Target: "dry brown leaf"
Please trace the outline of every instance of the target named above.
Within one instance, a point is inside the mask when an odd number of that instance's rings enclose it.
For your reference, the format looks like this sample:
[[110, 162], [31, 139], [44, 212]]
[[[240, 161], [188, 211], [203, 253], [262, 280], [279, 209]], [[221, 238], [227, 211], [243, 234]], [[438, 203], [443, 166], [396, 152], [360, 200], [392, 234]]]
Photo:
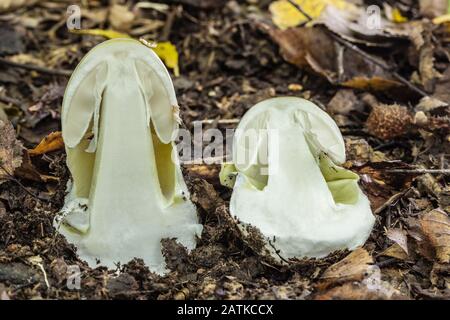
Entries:
[[16, 169], [21, 166], [22, 160], [23, 145], [16, 139], [16, 133], [11, 123], [9, 122], [5, 122], [0, 120], [0, 184], [6, 180], [13, 175]]
[[447, 13], [449, 3], [448, 0], [419, 0], [420, 12], [423, 16], [430, 18], [434, 18], [443, 15]]
[[387, 230], [386, 234], [388, 238], [400, 246], [400, 248], [404, 250], [404, 251], [408, 256], [408, 250], [407, 235], [406, 231], [398, 228], [393, 228]]
[[330, 101], [327, 106], [327, 112], [334, 114], [340, 114], [347, 115], [351, 112], [356, 110], [360, 106], [358, 103], [358, 99], [353, 90], [349, 89], [344, 89], [338, 91]]
[[406, 297], [402, 297], [401, 294], [392, 291], [392, 289], [386, 284], [371, 288], [364, 283], [350, 282], [343, 285], [333, 288], [323, 293], [316, 295], [314, 299], [317, 300], [380, 300], [403, 299], [407, 299]]
[[35, 4], [38, 1], [36, 0], [1, 0], [0, 3], [0, 13], [2, 13], [14, 10], [24, 6], [27, 6]]
[[64, 148], [64, 142], [62, 137], [62, 133], [59, 131], [55, 132], [53, 132], [46, 136], [34, 149], [30, 150], [28, 150], [28, 154], [31, 156], [35, 156], [62, 149]]
[[319, 27], [311, 28], [305, 27], [283, 30], [279, 30], [275, 28], [269, 28], [269, 33], [274, 40], [280, 47], [281, 54], [285, 60], [301, 68], [307, 68], [322, 76], [332, 83], [360, 89], [364, 89], [383, 90], [400, 86], [389, 74], [380, 67], [351, 50], [343, 50], [323, 28]]
[[114, 4], [111, 8], [110, 10], [109, 21], [112, 27], [118, 31], [127, 32], [130, 30], [132, 25], [135, 18], [135, 15], [129, 10], [127, 6], [116, 4]]
[[380, 254], [381, 256], [385, 256], [395, 258], [403, 261], [408, 259], [409, 257], [403, 249], [396, 243], [394, 243], [394, 244], [386, 249], [382, 252]]
[[450, 263], [450, 219], [447, 214], [439, 209], [435, 209], [425, 214], [420, 220], [421, 227], [424, 234], [435, 248], [437, 260], [442, 263]]
[[321, 281], [317, 287], [321, 290], [350, 281], [361, 281], [368, 275], [373, 263], [373, 258], [364, 248], [358, 248], [342, 260], [332, 265], [325, 271], [321, 277]]
[[[320, 292], [315, 298], [317, 300], [361, 300], [400, 299], [406, 299], [406, 297], [402, 295], [400, 291], [396, 289], [388, 282], [381, 280], [381, 271], [379, 267], [375, 265], [368, 265], [367, 259], [364, 259], [358, 264], [365, 267], [358, 270], [358, 277], [345, 282], [324, 292]], [[367, 251], [366, 254], [362, 254], [363, 257], [368, 255]], [[345, 266], [341, 266], [342, 269]]]
[[411, 169], [410, 165], [397, 161], [380, 161], [366, 163], [360, 166], [356, 165], [347, 168], [356, 172], [360, 175], [363, 188], [369, 198], [373, 210], [376, 211], [392, 198], [392, 197], [401, 196], [403, 191], [410, 187], [415, 175], [408, 172], [392, 172], [392, 170], [405, 169]]
[[59, 178], [52, 176], [41, 174], [32, 163], [29, 155], [28, 152], [24, 152], [22, 157], [22, 161], [21, 166], [17, 168], [14, 175], [20, 178], [38, 182], [58, 182]]

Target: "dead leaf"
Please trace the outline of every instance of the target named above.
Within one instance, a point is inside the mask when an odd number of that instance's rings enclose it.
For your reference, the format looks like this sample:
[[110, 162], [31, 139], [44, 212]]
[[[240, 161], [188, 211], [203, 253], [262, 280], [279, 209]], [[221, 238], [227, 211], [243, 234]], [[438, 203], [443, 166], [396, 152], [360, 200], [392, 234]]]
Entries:
[[173, 69], [174, 74], [177, 78], [179, 76], [178, 53], [177, 48], [172, 43], [167, 41], [168, 42], [159, 42], [155, 48], [152, 48], [155, 52], [163, 61], [167, 67]]
[[124, 32], [128, 32], [130, 30], [134, 20], [136, 19], [134, 13], [129, 10], [127, 6], [123, 5], [115, 4], [110, 8], [109, 21], [112, 27], [116, 30]]
[[386, 249], [382, 252], [379, 254], [382, 256], [386, 256], [398, 259], [403, 261], [408, 259], [409, 257], [405, 250], [400, 247], [401, 246], [396, 243], [394, 243], [394, 244]]
[[450, 263], [450, 219], [447, 214], [439, 209], [435, 209], [427, 213], [421, 218], [420, 223], [424, 234], [432, 244], [436, 251], [436, 257], [440, 263]]
[[334, 264], [327, 269], [320, 278], [321, 280], [318, 287], [321, 290], [340, 284], [351, 281], [360, 281], [365, 278], [373, 264], [373, 258], [364, 248], [358, 248], [342, 260]]
[[406, 231], [398, 228], [392, 228], [387, 230], [386, 234], [388, 238], [400, 246], [404, 251], [408, 256], [408, 250], [407, 235]]
[[351, 50], [346, 50], [334, 41], [334, 39], [321, 27], [310, 28], [306, 27], [283, 30], [272, 28], [266, 29], [273, 39], [280, 47], [281, 54], [285, 60], [299, 67], [308, 69], [324, 77], [330, 82], [334, 84], [340, 84], [349, 87], [361, 89], [385, 90], [389, 88], [399, 87], [401, 84], [396, 81], [379, 66], [369, 61], [360, 55]]
[[[269, 9], [272, 15], [272, 19], [275, 25], [276, 25], [281, 29], [285, 29], [297, 26], [308, 21], [304, 15], [286, 0], [280, 0], [270, 3]], [[293, 0], [298, 5], [313, 19], [319, 18], [324, 10], [328, 6], [333, 6], [341, 10], [357, 9], [354, 5], [344, 0]]]
[[2, 13], [14, 10], [24, 6], [29, 6], [34, 4], [38, 1], [36, 0], [1, 0], [0, 3], [0, 13]]
[[45, 67], [45, 62], [31, 54], [20, 53], [22, 54], [18, 54], [8, 57], [9, 60], [15, 63], [24, 64], [29, 64], [42, 67]]
[[16, 169], [15, 174], [16, 176], [20, 178], [38, 182], [58, 182], [59, 178], [52, 176], [41, 174], [32, 163], [29, 155], [28, 152], [24, 152], [22, 157], [22, 161], [21, 166]]
[[360, 109], [361, 105], [358, 103], [358, 99], [353, 90], [349, 89], [344, 89], [338, 91], [330, 101], [327, 106], [327, 111], [333, 114], [338, 114], [347, 115], [356, 110]]
[[[360, 249], [365, 251], [365, 253], [362, 252], [356, 255], [354, 259], [359, 260], [354, 262], [358, 267], [355, 274], [358, 277], [350, 277], [345, 283], [330, 289], [324, 293], [320, 293], [314, 297], [317, 300], [333, 300], [337, 299], [342, 300], [361, 300], [400, 299], [406, 299], [407, 297], [403, 296], [400, 291], [395, 288], [388, 282], [382, 280], [380, 267], [367, 264], [373, 262], [366, 250]], [[343, 265], [339, 268], [344, 269], [347, 267], [353, 268], [353, 266]], [[349, 256], [342, 261], [350, 257]]]
[[426, 91], [431, 92], [434, 88], [435, 82], [441, 75], [435, 68], [435, 57], [436, 47], [433, 40], [433, 36], [432, 29], [430, 24], [422, 24], [423, 31], [421, 36], [423, 40], [423, 44], [418, 48], [419, 52], [419, 70], [420, 80]]
[[62, 133], [59, 131], [55, 132], [53, 132], [46, 136], [34, 149], [28, 150], [28, 154], [31, 156], [35, 156], [62, 149], [64, 148], [64, 142], [62, 138]]
[[435, 89], [434, 87], [434, 92], [432, 95], [432, 97], [443, 102], [443, 103], [450, 104], [450, 92], [449, 88], [450, 84], [450, 67], [446, 67], [448, 68], [445, 70], [440, 78], [436, 80]]
[[13, 126], [10, 122], [5, 122], [0, 120], [0, 184], [6, 180], [13, 175], [16, 169], [21, 166], [22, 160], [23, 145], [16, 139], [16, 133]]
[[447, 13], [449, 3], [448, 0], [419, 0], [420, 13], [424, 16], [428, 18], [433, 18], [438, 17]]

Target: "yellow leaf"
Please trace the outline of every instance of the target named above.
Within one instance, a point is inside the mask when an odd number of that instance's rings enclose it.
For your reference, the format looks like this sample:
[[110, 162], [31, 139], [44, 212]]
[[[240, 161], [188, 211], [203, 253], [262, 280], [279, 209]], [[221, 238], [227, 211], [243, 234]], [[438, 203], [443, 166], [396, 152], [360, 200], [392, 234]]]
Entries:
[[[278, 0], [270, 3], [269, 9], [272, 15], [272, 20], [276, 26], [282, 29], [286, 29], [290, 27], [294, 27], [300, 24], [308, 21], [308, 19], [291, 4], [285, 0]], [[353, 5], [343, 0], [294, 0], [294, 2], [300, 6], [311, 18], [315, 19], [319, 17], [328, 4], [342, 10], [345, 10], [353, 7]]]
[[392, 21], [398, 23], [403, 23], [408, 21], [408, 19], [402, 15], [402, 14], [398, 8], [394, 8], [392, 11]]
[[448, 14], [437, 17], [432, 20], [434, 24], [438, 24], [449, 23], [450, 21], [450, 13]]
[[[169, 68], [173, 69], [175, 76], [179, 76], [179, 72], [178, 59], [179, 59], [178, 54], [176, 47], [172, 43], [167, 41], [168, 42], [163, 42], [157, 43], [156, 47], [152, 48], [155, 52], [165, 64]], [[79, 30], [71, 30], [72, 33], [86, 35], [101, 36], [109, 39], [118, 38], [131, 38], [130, 36], [124, 33], [118, 32], [113, 30], [91, 29], [81, 29]]]
[[175, 76], [179, 76], [178, 55], [178, 53], [176, 47], [170, 42], [161, 42], [156, 44], [158, 45], [154, 48], [152, 48], [155, 52], [164, 62], [166, 66], [172, 69], [173, 69], [174, 73]]
[[109, 39], [120, 38], [130, 38], [130, 36], [124, 33], [118, 32], [113, 30], [93, 29], [84, 29], [76, 30], [78, 29], [74, 29], [69, 31], [73, 32], [71, 33], [85, 35], [101, 36]]
[[62, 134], [61, 131], [57, 131], [51, 133], [45, 137], [44, 138], [35, 148], [28, 151], [28, 152], [30, 156], [34, 156], [43, 154], [54, 151], [59, 150], [64, 148], [64, 142], [62, 138]]

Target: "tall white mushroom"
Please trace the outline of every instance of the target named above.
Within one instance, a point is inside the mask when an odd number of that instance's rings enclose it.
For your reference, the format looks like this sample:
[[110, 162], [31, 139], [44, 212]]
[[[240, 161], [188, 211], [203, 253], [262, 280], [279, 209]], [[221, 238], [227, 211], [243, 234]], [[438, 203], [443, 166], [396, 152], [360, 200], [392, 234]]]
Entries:
[[172, 82], [164, 65], [153, 51], [137, 41], [129, 39], [113, 39], [98, 45], [85, 56], [73, 73], [65, 92], [62, 111], [62, 132], [67, 154], [67, 164], [72, 176], [61, 218], [55, 222], [62, 234], [77, 247], [77, 254], [92, 266], [101, 265], [113, 268], [117, 262], [124, 264], [135, 258], [142, 258], [152, 271], [162, 273], [166, 271], [164, 259], [161, 250], [161, 238], [174, 238], [188, 249], [193, 249], [196, 244], [196, 236], [200, 236], [202, 227], [198, 222], [196, 208], [191, 202], [176, 156], [172, 160], [173, 141], [178, 125], [178, 106]]
[[[251, 236], [249, 226], [256, 227], [263, 238], [264, 246], [256, 249], [270, 254], [279, 260], [297, 257], [323, 257], [336, 250], [348, 248], [353, 249], [363, 244], [367, 240], [375, 220], [370, 208], [369, 201], [358, 186], [358, 176], [350, 171], [338, 166], [345, 161], [345, 146], [341, 133], [331, 117], [311, 102], [296, 97], [282, 97], [265, 100], [252, 107], [243, 117], [236, 131], [233, 142], [233, 163], [223, 165], [221, 173], [221, 183], [233, 188], [229, 210], [246, 238]], [[268, 161], [263, 161], [266, 153]]]

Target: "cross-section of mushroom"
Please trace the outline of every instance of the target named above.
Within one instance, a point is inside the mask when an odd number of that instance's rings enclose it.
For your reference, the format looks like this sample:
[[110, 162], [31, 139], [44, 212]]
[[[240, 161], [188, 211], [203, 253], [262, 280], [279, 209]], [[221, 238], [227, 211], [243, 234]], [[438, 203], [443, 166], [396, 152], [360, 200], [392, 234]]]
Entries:
[[117, 263], [126, 263], [135, 258], [141, 258], [155, 272], [162, 273], [166, 271], [164, 259], [161, 250], [161, 238], [174, 238], [188, 249], [193, 249], [202, 228], [198, 221], [196, 209], [189, 199], [189, 195], [175, 154], [173, 141], [178, 125], [178, 106], [172, 82], [164, 65], [151, 49], [134, 40], [126, 39], [114, 39], [98, 45], [87, 54], [74, 71], [65, 92], [62, 113], [62, 130], [67, 152], [67, 164], [72, 176], [61, 216], [55, 222], [61, 233], [76, 246], [78, 255], [92, 266], [96, 266], [97, 262], [111, 268]]
[[367, 198], [358, 186], [358, 175], [339, 166], [345, 161], [345, 147], [341, 133], [331, 117], [311, 102], [299, 98], [289, 97], [282, 97], [267, 100], [259, 103], [250, 109], [243, 117], [236, 131], [233, 142], [233, 163], [223, 165], [221, 173], [221, 183], [233, 188], [230, 204], [230, 211], [243, 234], [247, 238], [253, 236], [252, 230], [259, 230], [258, 238], [262, 236], [264, 245], [255, 249], [281, 260], [296, 257], [322, 257], [336, 250], [348, 248], [353, 249], [363, 244], [369, 236], [375, 220]]

